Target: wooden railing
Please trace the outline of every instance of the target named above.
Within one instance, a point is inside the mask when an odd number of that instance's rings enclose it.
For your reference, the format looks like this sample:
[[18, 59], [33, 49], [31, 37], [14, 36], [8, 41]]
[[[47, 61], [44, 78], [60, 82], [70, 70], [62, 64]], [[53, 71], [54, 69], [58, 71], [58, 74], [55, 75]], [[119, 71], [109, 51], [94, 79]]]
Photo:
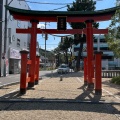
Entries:
[[110, 78], [120, 76], [120, 70], [102, 70], [102, 78]]

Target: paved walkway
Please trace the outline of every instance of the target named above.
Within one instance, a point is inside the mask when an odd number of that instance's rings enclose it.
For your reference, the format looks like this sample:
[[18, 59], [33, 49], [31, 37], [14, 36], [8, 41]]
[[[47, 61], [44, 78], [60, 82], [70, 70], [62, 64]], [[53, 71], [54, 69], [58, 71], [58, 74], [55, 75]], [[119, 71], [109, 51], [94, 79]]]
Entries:
[[6, 86], [0, 89], [0, 96], [1, 94], [0, 103], [0, 120], [21, 120], [19, 119], [26, 120], [30, 120], [28, 119], [35, 120], [120, 120], [120, 86], [115, 85], [110, 83], [109, 79], [105, 79], [101, 80], [103, 81], [102, 87], [103, 89], [102, 96], [96, 96], [94, 90], [88, 91], [86, 87], [86, 86], [83, 85], [83, 73], [81, 72], [75, 73], [73, 72], [68, 74], [64, 74], [63, 77], [62, 82], [60, 79], [60, 75], [53, 75], [53, 77], [40, 80], [39, 84], [28, 90], [27, 91], [25, 95], [20, 95], [19, 92], [19, 84], [8, 86]]

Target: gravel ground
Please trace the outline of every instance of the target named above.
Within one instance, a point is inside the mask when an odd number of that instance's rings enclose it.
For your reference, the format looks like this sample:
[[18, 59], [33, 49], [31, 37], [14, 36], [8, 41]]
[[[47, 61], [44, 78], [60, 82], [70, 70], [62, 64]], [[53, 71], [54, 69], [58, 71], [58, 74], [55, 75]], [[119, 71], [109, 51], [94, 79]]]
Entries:
[[5, 96], [6, 94], [6, 96], [10, 94], [12, 92], [13, 93], [15, 91], [19, 90], [20, 85], [18, 84], [14, 85], [7, 86], [0, 88], [0, 96]]
[[[118, 112], [113, 109], [110, 105], [98, 104], [87, 104], [81, 103], [83, 104], [77, 103], [50, 103], [30, 102], [32, 103], [28, 102], [30, 103], [8, 103], [2, 104], [4, 109], [1, 111], [0, 112], [0, 116], [1, 116], [0, 120], [21, 120], [19, 119], [26, 120], [46, 120], [119, 120], [115, 114]], [[6, 105], [7, 104], [9, 105]]]
[[[0, 101], [0, 120], [21, 120], [19, 119], [26, 120], [120, 120], [120, 86], [114, 85], [110, 83], [109, 84], [109, 79], [103, 79], [103, 89], [102, 96], [96, 96], [93, 89], [93, 91], [88, 91], [84, 85], [83, 87], [83, 79], [82, 75], [77, 77], [74, 73], [72, 76], [74, 77], [70, 77], [69, 73], [68, 75], [64, 75], [63, 79], [61, 82], [59, 77], [52, 78], [48, 79], [44, 79], [40, 81], [39, 85], [35, 85], [35, 87], [28, 90], [27, 90], [26, 94], [21, 96], [19, 93], [19, 85], [13, 85], [4, 87], [0, 89], [0, 95], [2, 96], [0, 99], [4, 101], [4, 102]], [[10, 101], [6, 101], [5, 103], [5, 100], [12, 100]], [[22, 100], [24, 101], [19, 101]], [[100, 102], [102, 103], [97, 103]]]

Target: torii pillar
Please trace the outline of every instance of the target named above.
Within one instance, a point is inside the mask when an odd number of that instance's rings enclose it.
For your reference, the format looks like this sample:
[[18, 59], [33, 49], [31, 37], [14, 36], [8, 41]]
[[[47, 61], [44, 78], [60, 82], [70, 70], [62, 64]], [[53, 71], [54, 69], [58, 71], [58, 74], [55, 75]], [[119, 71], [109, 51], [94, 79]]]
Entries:
[[30, 59], [32, 62], [30, 66], [29, 71], [30, 82], [28, 82], [28, 87], [33, 87], [35, 83], [35, 71], [36, 67], [35, 69], [36, 61], [36, 44], [37, 40], [36, 42], [37, 34], [37, 24], [40, 22], [37, 20], [32, 20], [30, 21], [32, 25], [31, 31], [31, 35], [30, 48]]
[[92, 89], [91, 88], [93, 89], [94, 88], [94, 84], [92, 79], [94, 75], [94, 71], [93, 60], [93, 32], [92, 23], [95, 21], [92, 20], [88, 20], [84, 22], [86, 22], [86, 31], [87, 45], [87, 66], [88, 80], [88, 89]]

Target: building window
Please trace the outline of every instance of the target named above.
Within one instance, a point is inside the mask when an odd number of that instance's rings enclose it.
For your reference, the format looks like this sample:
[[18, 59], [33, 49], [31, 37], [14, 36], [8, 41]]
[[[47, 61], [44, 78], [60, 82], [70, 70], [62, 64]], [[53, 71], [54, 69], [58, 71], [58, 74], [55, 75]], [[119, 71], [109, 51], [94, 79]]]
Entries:
[[17, 47], [20, 47], [20, 39], [17, 39]]

